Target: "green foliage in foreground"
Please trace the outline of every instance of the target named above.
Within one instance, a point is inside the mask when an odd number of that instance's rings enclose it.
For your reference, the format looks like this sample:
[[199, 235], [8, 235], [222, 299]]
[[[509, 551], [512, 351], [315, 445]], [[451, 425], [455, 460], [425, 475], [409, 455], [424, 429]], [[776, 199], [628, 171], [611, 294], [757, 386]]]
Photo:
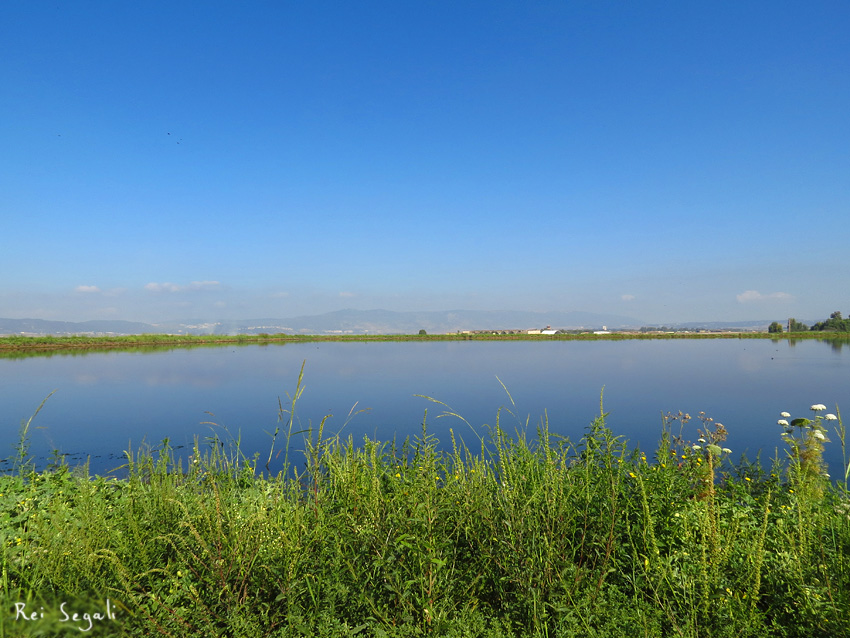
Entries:
[[[440, 452], [424, 424], [421, 437], [401, 447], [365, 440], [362, 445], [314, 434], [305, 440], [302, 460], [278, 476], [260, 476], [258, 463], [217, 442], [207, 452], [197, 449], [185, 468], [168, 449], [128, 455], [127, 479], [90, 478], [59, 464], [39, 474], [29, 466], [22, 446], [16, 473], [0, 477], [1, 636], [79, 634], [78, 628], [92, 626], [88, 635], [179, 636], [719, 636], [847, 636], [850, 613], [850, 499], [845, 488], [823, 476], [820, 456], [827, 420], [795, 419], [787, 425], [788, 460], [766, 471], [751, 463], [729, 464], [723, 426], [700, 414], [700, 429], [692, 433], [688, 415], [667, 415], [658, 449], [649, 455], [629, 447], [606, 427], [603, 413], [577, 444], [551, 435], [544, 419], [534, 437], [507, 435], [498, 422], [487, 440], [470, 449], [452, 435], [452, 453]], [[102, 613], [94, 620], [62, 621], [61, 602], [67, 613]], [[17, 621], [15, 602], [46, 617]], [[113, 615], [103, 612], [108, 598]]]

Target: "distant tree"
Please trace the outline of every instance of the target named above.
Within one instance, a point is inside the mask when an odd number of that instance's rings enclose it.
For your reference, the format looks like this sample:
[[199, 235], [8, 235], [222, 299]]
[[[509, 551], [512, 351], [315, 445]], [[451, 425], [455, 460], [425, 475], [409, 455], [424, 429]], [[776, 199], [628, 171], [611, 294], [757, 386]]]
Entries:
[[420, 329], [418, 334], [421, 336], [427, 335], [427, 333], [425, 329]]
[[795, 318], [788, 318], [788, 332], [804, 332], [809, 330], [808, 326], [802, 322], [798, 322]]
[[775, 321], [769, 325], [768, 330], [769, 333], [783, 333], [783, 328], [782, 326], [779, 322]]
[[829, 319], [825, 321], [816, 323], [811, 327], [810, 331], [843, 332], [850, 332], [850, 319], [842, 319], [842, 316], [840, 312], [836, 311], [831, 314]]

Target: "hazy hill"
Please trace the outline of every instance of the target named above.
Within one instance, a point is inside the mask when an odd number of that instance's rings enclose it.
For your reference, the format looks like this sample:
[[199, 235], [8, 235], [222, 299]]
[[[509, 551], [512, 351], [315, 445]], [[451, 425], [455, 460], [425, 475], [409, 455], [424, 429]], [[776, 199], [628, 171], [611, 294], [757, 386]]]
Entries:
[[598, 329], [605, 325], [609, 327], [639, 327], [642, 323], [634, 318], [625, 316], [580, 312], [474, 311], [466, 310], [402, 312], [382, 310], [355, 310], [348, 309], [312, 316], [303, 316], [280, 320], [268, 319], [222, 323], [222, 327], [235, 332], [273, 332], [272, 326], [279, 326], [280, 331], [309, 334], [313, 333], [390, 334], [413, 334], [423, 329], [430, 333], [447, 333], [465, 330], [532, 329], [549, 327], [556, 328], [589, 328]]
[[81, 322], [73, 322], [36, 319], [10, 319], [0, 318], [0, 335], [15, 335], [19, 334], [34, 335], [117, 335], [138, 334], [164, 332], [155, 326], [146, 323], [117, 320], [96, 320]]
[[600, 329], [603, 325], [609, 328], [640, 327], [641, 321], [632, 317], [575, 311], [571, 312], [478, 311], [463, 310], [408, 312], [381, 310], [355, 310], [347, 309], [322, 314], [287, 318], [267, 318], [227, 321], [197, 319], [153, 324], [113, 320], [104, 320], [80, 322], [51, 321], [36, 319], [0, 319], [0, 334], [65, 335], [73, 334], [106, 335], [157, 333], [200, 334], [256, 334], [261, 333], [334, 334], [411, 334], [423, 329], [430, 333], [446, 333], [464, 330], [523, 330], [550, 327], [557, 329]]
[[[200, 318], [154, 324], [116, 320], [97, 320], [81, 322], [52, 321], [37, 319], [0, 319], [0, 335], [129, 335], [150, 333], [167, 334], [258, 334], [262, 333], [317, 334], [414, 334], [423, 329], [430, 333], [453, 333], [465, 330], [521, 330], [540, 329], [550, 325], [553, 329], [578, 329], [599, 330], [604, 326], [610, 329], [633, 329], [651, 325], [633, 317], [577, 311], [565, 312], [483, 311], [466, 310], [401, 312], [382, 310], [359, 310], [347, 309], [322, 314], [284, 318], [264, 318], [222, 321]], [[705, 329], [714, 330], [767, 330], [769, 320], [757, 321], [668, 323], [666, 327], [689, 330]]]

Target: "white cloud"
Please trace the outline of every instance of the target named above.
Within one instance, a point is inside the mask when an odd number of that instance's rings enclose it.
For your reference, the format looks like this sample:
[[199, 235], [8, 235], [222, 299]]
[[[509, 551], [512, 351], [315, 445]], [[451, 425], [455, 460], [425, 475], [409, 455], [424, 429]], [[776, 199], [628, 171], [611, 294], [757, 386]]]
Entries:
[[631, 301], [635, 299], [635, 295], [629, 294], [625, 294], [620, 297], [624, 301]]
[[167, 283], [158, 283], [152, 282], [145, 285], [144, 288], [149, 291], [154, 292], [164, 292], [162, 291], [176, 292], [181, 288], [175, 284]]
[[153, 292], [179, 292], [216, 289], [220, 286], [220, 282], [216, 281], [194, 281], [187, 285], [176, 284], [168, 282], [159, 283], [155, 282], [148, 283], [143, 287], [147, 290]]
[[220, 281], [195, 281], [190, 283], [189, 289], [195, 290], [208, 289], [214, 289], [220, 287]]
[[101, 292], [100, 288], [96, 286], [92, 285], [80, 285], [75, 288], [75, 292], [86, 293], [97, 293]]
[[788, 301], [793, 299], [793, 296], [784, 292], [776, 292], [765, 294], [759, 292], [755, 290], [748, 290], [735, 296], [739, 303], [745, 303], [767, 301]]
[[355, 294], [351, 292], [344, 291], [339, 293], [339, 297], [348, 298], [356, 297], [355, 296]]

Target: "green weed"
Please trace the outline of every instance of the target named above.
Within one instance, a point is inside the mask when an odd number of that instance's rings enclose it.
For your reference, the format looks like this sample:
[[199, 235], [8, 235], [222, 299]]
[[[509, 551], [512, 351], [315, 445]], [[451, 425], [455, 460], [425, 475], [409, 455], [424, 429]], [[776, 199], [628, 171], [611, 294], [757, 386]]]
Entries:
[[[15, 604], [51, 610], [64, 601], [90, 609], [108, 599], [116, 618], [102, 619], [91, 631], [104, 635], [223, 636], [778, 636], [844, 636], [850, 608], [850, 499], [844, 486], [823, 476], [815, 425], [834, 421], [826, 416], [793, 426], [801, 432], [789, 438], [789, 454], [767, 469], [743, 459], [734, 464], [725, 442], [735, 434], [701, 413], [695, 428], [688, 414], [665, 416], [659, 446], [653, 453], [634, 448], [607, 428], [604, 407], [577, 442], [552, 434], [545, 414], [536, 425], [518, 416], [512, 398], [488, 429], [460, 421], [475, 434], [473, 450], [453, 430], [447, 452], [429, 431], [427, 411], [418, 437], [399, 443], [326, 436], [324, 420], [314, 429], [299, 424], [295, 407], [303, 389], [303, 367], [288, 408], [280, 407], [281, 428], [272, 435], [272, 459], [281, 437], [283, 468], [276, 476], [239, 451], [239, 440], [216, 435], [196, 446], [186, 467], [167, 443], [127, 452], [126, 478], [91, 477], [58, 464], [38, 474], [22, 460], [16, 471], [0, 477], [3, 611], [0, 635], [34, 635], [41, 631], [79, 632], [69, 624], [45, 626], [16, 617]], [[431, 399], [445, 410], [437, 417], [460, 418], [450, 407]]]

